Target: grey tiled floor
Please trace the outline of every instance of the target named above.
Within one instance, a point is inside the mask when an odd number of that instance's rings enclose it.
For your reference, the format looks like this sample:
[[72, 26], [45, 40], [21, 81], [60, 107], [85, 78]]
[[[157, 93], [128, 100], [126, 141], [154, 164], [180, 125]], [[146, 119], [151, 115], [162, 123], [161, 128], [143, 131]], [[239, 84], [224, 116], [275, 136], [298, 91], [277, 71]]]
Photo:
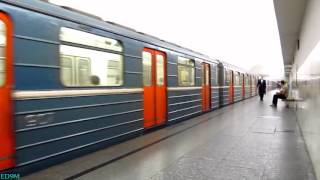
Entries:
[[[115, 162], [88, 172], [78, 177], [77, 179], [113, 179], [118, 180], [122, 179], [139, 180], [143, 179], [150, 180], [189, 180], [233, 179], [237, 180], [241, 179], [286, 180], [314, 180], [315, 176], [298, 127], [294, 110], [286, 108], [279, 102], [278, 108], [269, 107], [271, 94], [268, 95], [265, 102], [260, 102], [256, 97], [184, 122], [146, 135], [69, 162], [65, 163], [31, 175], [23, 179], [63, 179], [102, 163], [123, 151], [133, 149], [160, 138], [175, 134], [169, 138], [119, 160]], [[78, 164], [86, 160], [86, 164]]]

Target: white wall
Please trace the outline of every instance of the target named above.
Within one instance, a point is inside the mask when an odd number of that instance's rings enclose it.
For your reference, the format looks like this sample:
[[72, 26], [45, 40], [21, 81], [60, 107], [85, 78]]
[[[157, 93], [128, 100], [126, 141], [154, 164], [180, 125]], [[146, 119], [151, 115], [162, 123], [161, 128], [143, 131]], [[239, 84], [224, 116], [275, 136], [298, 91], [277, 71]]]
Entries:
[[303, 65], [302, 64], [306, 59], [310, 53], [314, 48], [316, 46], [320, 39], [320, 20], [319, 22], [320, 14], [320, 1], [318, 0], [309, 0], [305, 13], [305, 14], [300, 35], [300, 49], [296, 51], [295, 56], [295, 61], [299, 67], [300, 66]]
[[295, 52], [294, 64], [292, 68], [291, 76], [292, 84], [296, 84], [296, 79], [298, 83], [297, 89], [299, 93], [300, 97], [304, 99], [304, 101], [300, 103], [297, 112], [297, 116], [307, 147], [311, 159], [318, 179], [320, 179], [320, 108], [320, 44], [320, 0], [309, 0], [305, 13], [300, 36], [300, 49]]

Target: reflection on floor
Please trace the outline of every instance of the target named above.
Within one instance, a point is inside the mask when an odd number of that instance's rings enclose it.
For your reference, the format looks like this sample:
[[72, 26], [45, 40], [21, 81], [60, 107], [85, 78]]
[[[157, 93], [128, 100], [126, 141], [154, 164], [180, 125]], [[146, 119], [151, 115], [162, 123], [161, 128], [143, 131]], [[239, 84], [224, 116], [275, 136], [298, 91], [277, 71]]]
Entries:
[[[193, 179], [198, 180], [205, 179], [209, 180], [216, 179], [266, 179], [293, 180], [316, 179], [297, 123], [294, 109], [286, 108], [284, 104], [280, 101], [277, 109], [270, 107], [271, 101], [271, 93], [265, 99], [262, 103], [257, 96], [249, 100], [240, 102], [235, 104], [173, 126], [162, 129], [120, 144], [65, 163], [28, 176], [22, 179], [84, 179], [141, 180], [178, 180]], [[114, 157], [121, 157], [115, 161]]]

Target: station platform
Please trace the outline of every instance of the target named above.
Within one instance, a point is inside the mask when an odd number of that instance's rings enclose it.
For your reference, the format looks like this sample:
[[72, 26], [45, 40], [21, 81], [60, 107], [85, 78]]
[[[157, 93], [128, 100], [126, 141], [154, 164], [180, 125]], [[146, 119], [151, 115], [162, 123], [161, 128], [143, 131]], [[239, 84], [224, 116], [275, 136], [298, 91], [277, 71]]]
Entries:
[[277, 108], [270, 107], [272, 91], [265, 96], [265, 101], [260, 101], [258, 97], [255, 97], [183, 122], [154, 131], [145, 135], [73, 160], [49, 168], [22, 178], [26, 180], [72, 179], [91, 180], [99, 179], [122, 180], [183, 180], [187, 179], [204, 180], [227, 179], [261, 179], [266, 180], [270, 179], [289, 180], [311, 180], [316, 179], [296, 118], [295, 109], [285, 107], [284, 103], [280, 100]]

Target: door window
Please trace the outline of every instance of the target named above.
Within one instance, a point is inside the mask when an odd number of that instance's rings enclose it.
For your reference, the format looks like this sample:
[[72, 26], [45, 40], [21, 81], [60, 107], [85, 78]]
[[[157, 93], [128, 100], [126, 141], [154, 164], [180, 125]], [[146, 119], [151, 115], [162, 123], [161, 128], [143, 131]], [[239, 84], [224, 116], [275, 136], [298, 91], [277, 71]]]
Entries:
[[6, 39], [6, 28], [4, 23], [0, 20], [0, 86], [3, 86], [5, 82], [5, 55]]
[[210, 81], [209, 75], [210, 71], [209, 73], [209, 68], [206, 64], [205, 73], [206, 71], [206, 79], [205, 77], [206, 83], [204, 84], [209, 85], [210, 84], [209, 79]]
[[157, 53], [156, 57], [156, 61], [157, 61], [156, 65], [157, 83], [158, 86], [163, 86], [164, 84], [164, 58], [162, 55], [158, 55]]
[[225, 79], [226, 86], [227, 84], [228, 86], [231, 82], [231, 71], [229, 70], [225, 70], [225, 76], [226, 74]]
[[143, 58], [143, 82], [144, 86], [151, 86], [152, 82], [152, 54], [149, 52], [143, 51], [143, 56], [142, 54]]

